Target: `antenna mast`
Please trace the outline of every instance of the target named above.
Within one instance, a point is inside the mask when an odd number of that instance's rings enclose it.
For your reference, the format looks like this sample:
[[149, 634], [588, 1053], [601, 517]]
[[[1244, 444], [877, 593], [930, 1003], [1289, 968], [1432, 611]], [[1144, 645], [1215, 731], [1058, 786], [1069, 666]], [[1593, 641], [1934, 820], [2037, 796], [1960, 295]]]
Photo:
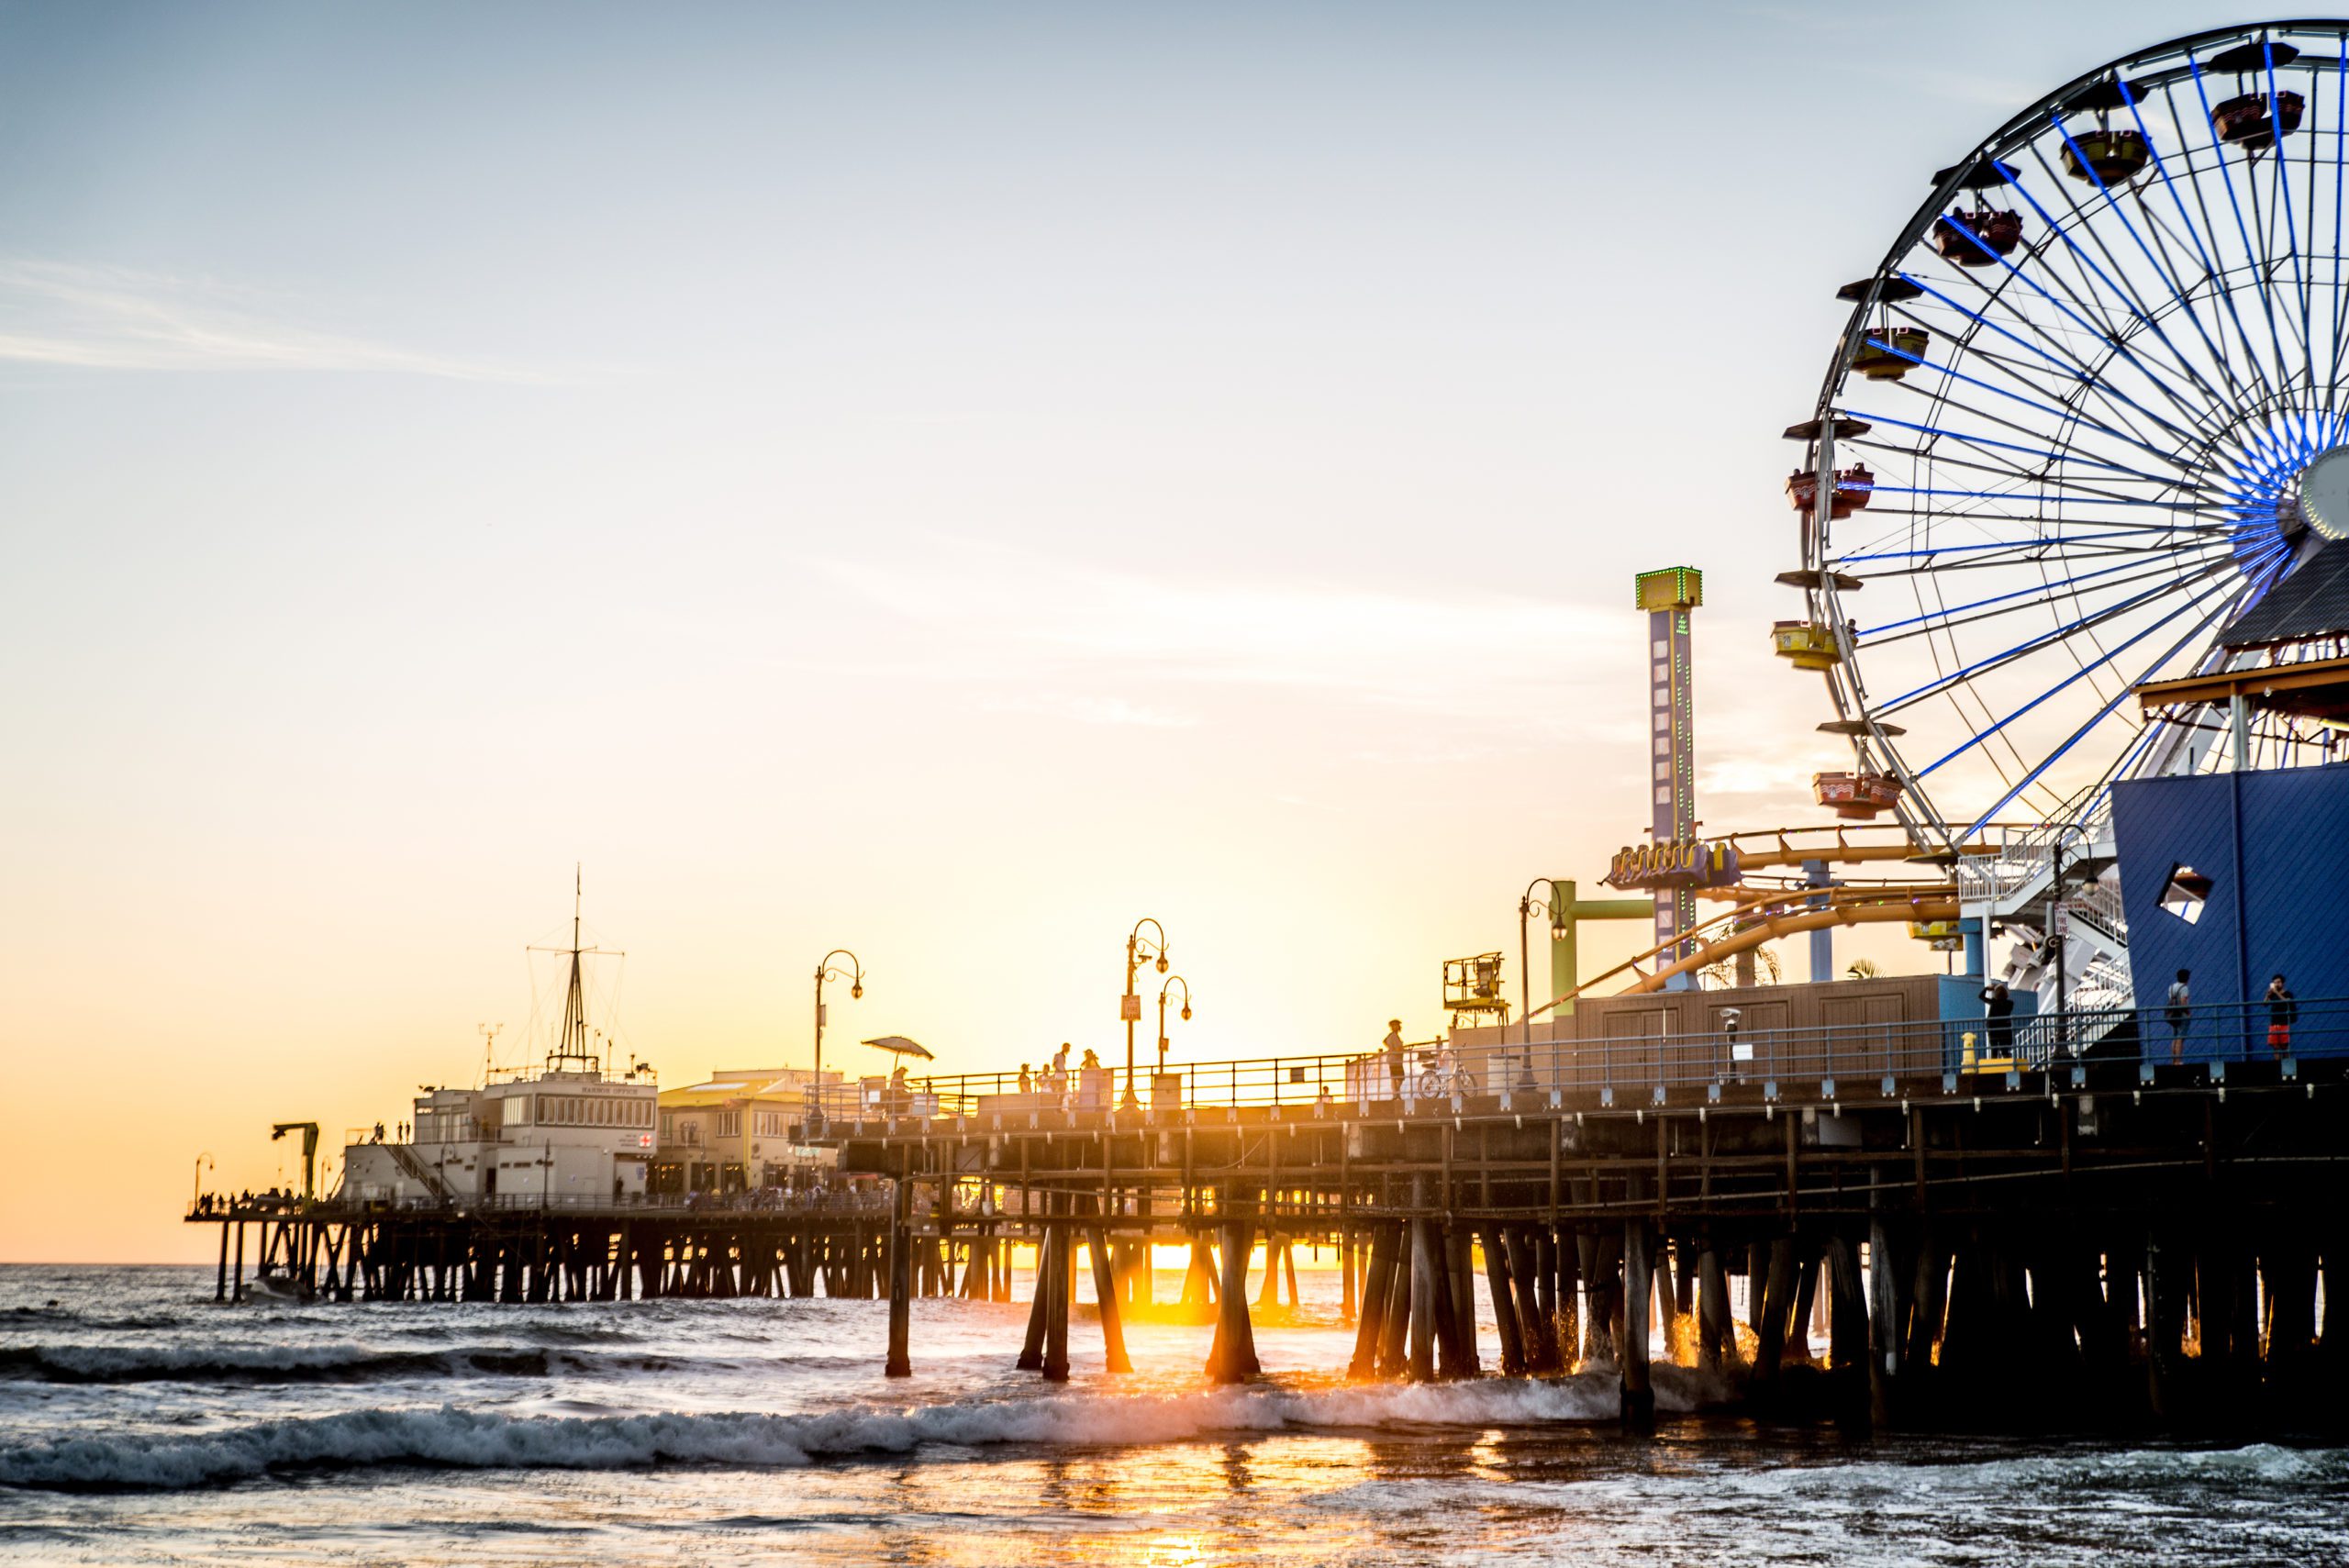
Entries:
[[583, 879], [580, 866], [574, 865], [574, 907], [573, 945], [567, 950], [533, 950], [567, 952], [569, 966], [565, 1009], [560, 1032], [546, 1062], [551, 1069], [563, 1062], [583, 1063], [591, 1073], [598, 1069], [598, 1059], [591, 1043], [583, 982], [583, 957], [600, 954], [604, 950], [585, 948], [581, 942]]

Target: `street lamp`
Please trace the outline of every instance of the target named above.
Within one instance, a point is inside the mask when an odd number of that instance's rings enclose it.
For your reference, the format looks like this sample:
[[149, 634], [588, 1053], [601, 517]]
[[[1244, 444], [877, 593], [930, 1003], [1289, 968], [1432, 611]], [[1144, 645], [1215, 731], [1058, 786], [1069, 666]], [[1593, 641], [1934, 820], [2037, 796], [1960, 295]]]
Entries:
[[192, 1204], [200, 1203], [202, 1193], [201, 1183], [204, 1171], [208, 1165], [217, 1170], [211, 1151], [204, 1151], [195, 1157], [195, 1185]]
[[[1527, 886], [1519, 906], [1520, 949], [1521, 1019], [1521, 1040], [1526, 1057], [1530, 1060], [1531, 1021], [1535, 1006], [1531, 999], [1534, 992], [1531, 978], [1528, 923], [1531, 913], [1538, 909], [1550, 916], [1553, 928], [1563, 924], [1566, 911], [1564, 906], [1572, 895], [1562, 897], [1556, 881], [1547, 877], [1535, 877]], [[1549, 890], [1547, 902], [1532, 898], [1533, 889], [1545, 885]]]
[[1177, 974], [1170, 976], [1163, 984], [1158, 999], [1158, 1068], [1163, 1073], [1169, 1042], [1166, 1033], [1165, 1017], [1168, 995], [1174, 986], [1181, 985], [1183, 992], [1183, 999], [1179, 1016], [1182, 1020], [1188, 1021], [1192, 1017], [1191, 995], [1186, 978]]
[[[1134, 985], [1137, 970], [1143, 960], [1154, 960], [1157, 972], [1164, 975], [1169, 968], [1165, 933], [1157, 919], [1146, 917], [1136, 923], [1126, 943], [1126, 982], [1120, 1003], [1121, 1017], [1125, 1024], [1127, 1052], [1127, 1080], [1123, 1108], [1134, 1108], [1139, 1103], [1135, 1088], [1134, 1029], [1141, 1017], [1141, 1003]], [[1155, 933], [1155, 944], [1141, 934], [1146, 926]]]
[[[824, 1118], [821, 1072], [821, 1048], [827, 1015], [822, 991], [827, 979], [847, 979], [852, 982], [852, 999], [862, 999], [863, 974], [859, 959], [850, 951], [837, 948], [824, 956], [815, 973], [814, 1070], [810, 1086], [811, 1113], [807, 1129], [811, 1133], [821, 1129]], [[834, 964], [836, 959], [847, 959], [849, 967], [844, 971]]]

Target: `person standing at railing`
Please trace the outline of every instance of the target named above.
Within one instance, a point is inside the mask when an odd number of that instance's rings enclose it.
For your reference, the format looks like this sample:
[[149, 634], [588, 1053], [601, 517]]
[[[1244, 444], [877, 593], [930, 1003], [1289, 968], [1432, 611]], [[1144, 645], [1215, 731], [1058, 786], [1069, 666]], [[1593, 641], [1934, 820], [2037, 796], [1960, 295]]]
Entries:
[[1390, 1097], [1398, 1101], [1402, 1098], [1406, 1073], [1406, 1048], [1401, 1033], [1401, 1019], [1390, 1019], [1388, 1031], [1382, 1043], [1391, 1086]]
[[1032, 1092], [1033, 1083], [1030, 1064], [1023, 1062], [1018, 1074], [1018, 1091], [1024, 1095]]
[[2292, 1027], [2297, 1020], [2297, 999], [2286, 985], [2285, 977], [2279, 973], [2273, 976], [2265, 995], [2269, 1014], [2267, 1043], [2273, 1056], [2279, 1060], [2290, 1054]]
[[2004, 978], [1992, 978], [1980, 993], [1980, 998], [1985, 1007], [1986, 1029], [1988, 1055], [2001, 1059], [2011, 1059], [2013, 1030], [2012, 1016], [2015, 1005], [2009, 987]]
[[2185, 1041], [2190, 1021], [2190, 971], [2180, 967], [2165, 995], [2165, 1020], [2171, 1033], [2172, 1063], [2182, 1062]]

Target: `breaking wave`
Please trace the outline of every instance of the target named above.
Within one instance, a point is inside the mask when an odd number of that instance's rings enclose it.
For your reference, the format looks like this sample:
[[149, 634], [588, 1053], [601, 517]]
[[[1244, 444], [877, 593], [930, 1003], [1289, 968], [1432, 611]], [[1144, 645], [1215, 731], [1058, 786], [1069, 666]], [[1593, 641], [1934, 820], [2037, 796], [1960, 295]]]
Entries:
[[[996, 1446], [1118, 1447], [1180, 1441], [1223, 1433], [1308, 1429], [1372, 1429], [1399, 1426], [1503, 1426], [1614, 1419], [1619, 1410], [1611, 1376], [1550, 1381], [1494, 1380], [1449, 1385], [1350, 1387], [1307, 1391], [1267, 1386], [1158, 1396], [1048, 1396], [943, 1404], [893, 1411], [869, 1407], [797, 1416], [668, 1413], [619, 1417], [518, 1417], [459, 1408], [357, 1411], [191, 1435], [62, 1439], [0, 1452], [0, 1485], [42, 1489], [170, 1490], [222, 1485], [283, 1473], [386, 1466], [483, 1469], [620, 1470], [668, 1465], [773, 1469], [879, 1454], [904, 1455], [931, 1446], [968, 1450]], [[1687, 1410], [1710, 1391], [1695, 1374], [1659, 1365], [1655, 1381], [1660, 1407]]]
[[384, 1351], [352, 1345], [295, 1347], [204, 1345], [149, 1347], [64, 1344], [0, 1348], [0, 1381], [92, 1385], [172, 1382], [255, 1385], [262, 1384], [343, 1383], [465, 1376], [540, 1377], [555, 1373], [584, 1374], [662, 1372], [680, 1364], [672, 1358], [647, 1355], [596, 1356], [540, 1350], [478, 1347], [428, 1351]]

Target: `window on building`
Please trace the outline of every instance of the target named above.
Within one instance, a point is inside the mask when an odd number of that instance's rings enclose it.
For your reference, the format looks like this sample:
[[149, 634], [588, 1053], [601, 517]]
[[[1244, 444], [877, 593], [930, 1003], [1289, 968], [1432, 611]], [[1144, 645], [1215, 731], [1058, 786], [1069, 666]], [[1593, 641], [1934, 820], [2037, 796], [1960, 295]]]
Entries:
[[721, 1140], [739, 1137], [740, 1133], [740, 1113], [737, 1111], [723, 1111], [717, 1114], [715, 1135]]
[[2160, 898], [2160, 908], [2191, 925], [2199, 921], [2214, 884], [2210, 877], [2198, 873], [2190, 866], [2180, 863], [2173, 868]]

